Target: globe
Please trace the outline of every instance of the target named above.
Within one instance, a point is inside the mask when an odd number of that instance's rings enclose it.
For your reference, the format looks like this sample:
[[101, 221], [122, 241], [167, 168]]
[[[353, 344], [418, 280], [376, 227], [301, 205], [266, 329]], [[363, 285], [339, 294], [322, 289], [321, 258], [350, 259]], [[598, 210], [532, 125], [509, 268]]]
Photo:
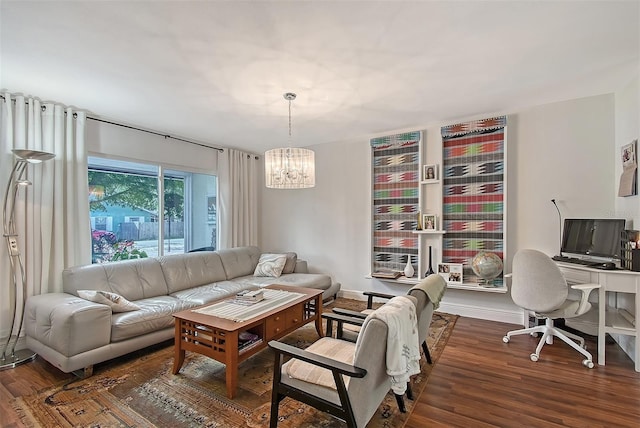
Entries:
[[494, 253], [481, 251], [472, 259], [472, 269], [475, 274], [484, 281], [485, 284], [488, 284], [494, 279], [499, 276], [503, 269], [503, 263], [500, 257]]

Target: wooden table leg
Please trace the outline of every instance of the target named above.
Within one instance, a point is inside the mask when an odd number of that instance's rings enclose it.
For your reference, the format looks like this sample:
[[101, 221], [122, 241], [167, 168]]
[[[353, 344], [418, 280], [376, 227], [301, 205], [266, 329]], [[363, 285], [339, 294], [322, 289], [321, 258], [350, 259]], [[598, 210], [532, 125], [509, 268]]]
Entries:
[[225, 347], [226, 361], [226, 381], [227, 395], [229, 399], [233, 399], [235, 396], [238, 383], [238, 359], [239, 355], [238, 346], [238, 330], [227, 334]]
[[175, 322], [175, 328], [174, 351], [174, 359], [172, 372], [174, 375], [179, 372], [184, 362], [185, 356], [185, 352], [182, 348], [182, 344], [181, 329], [182, 320], [176, 319]]

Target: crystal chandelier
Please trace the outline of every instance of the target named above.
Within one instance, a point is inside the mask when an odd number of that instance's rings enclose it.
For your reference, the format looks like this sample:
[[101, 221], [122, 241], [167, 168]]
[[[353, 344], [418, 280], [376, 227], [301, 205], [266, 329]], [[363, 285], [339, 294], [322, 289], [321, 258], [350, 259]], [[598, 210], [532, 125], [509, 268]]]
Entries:
[[285, 93], [284, 97], [289, 103], [289, 147], [269, 150], [265, 152], [265, 180], [267, 188], [284, 189], [291, 189], [310, 188], [315, 186], [315, 159], [314, 152], [308, 149], [291, 147], [291, 101], [296, 98], [296, 93]]

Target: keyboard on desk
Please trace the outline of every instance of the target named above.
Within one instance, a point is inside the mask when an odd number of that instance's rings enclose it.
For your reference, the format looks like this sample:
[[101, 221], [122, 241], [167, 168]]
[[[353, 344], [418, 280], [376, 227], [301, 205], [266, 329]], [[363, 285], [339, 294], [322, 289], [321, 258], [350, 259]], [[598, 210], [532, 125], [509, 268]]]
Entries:
[[585, 260], [581, 259], [557, 255], [552, 257], [553, 260], [563, 263], [577, 264], [603, 270], [616, 270], [617, 268], [613, 263], [607, 262], [598, 262]]
[[552, 260], [566, 263], [570, 263], [583, 265], [588, 266], [597, 264], [596, 262], [584, 260], [582, 259], [563, 256], [556, 255], [551, 258], [554, 259]]

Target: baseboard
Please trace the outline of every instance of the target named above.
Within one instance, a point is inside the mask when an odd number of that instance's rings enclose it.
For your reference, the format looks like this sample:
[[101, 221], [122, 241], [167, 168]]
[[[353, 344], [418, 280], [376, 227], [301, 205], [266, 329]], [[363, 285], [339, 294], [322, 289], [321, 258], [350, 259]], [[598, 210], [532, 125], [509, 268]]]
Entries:
[[466, 317], [486, 320], [506, 323], [511, 324], [522, 325], [523, 319], [523, 310], [506, 310], [493, 308], [489, 308], [471, 305], [457, 304], [449, 304], [443, 301], [437, 311], [439, 311], [458, 315]]
[[368, 299], [361, 292], [346, 290], [341, 290], [338, 292], [338, 296], [341, 297], [349, 299], [366, 301]]
[[[454, 304], [443, 302], [439, 306], [438, 311], [467, 317], [519, 325], [523, 324], [523, 310], [508, 310], [489, 308], [478, 306], [462, 304]], [[362, 292], [346, 290], [341, 290], [338, 295], [341, 297], [358, 300], [366, 300], [366, 296], [363, 295]]]

